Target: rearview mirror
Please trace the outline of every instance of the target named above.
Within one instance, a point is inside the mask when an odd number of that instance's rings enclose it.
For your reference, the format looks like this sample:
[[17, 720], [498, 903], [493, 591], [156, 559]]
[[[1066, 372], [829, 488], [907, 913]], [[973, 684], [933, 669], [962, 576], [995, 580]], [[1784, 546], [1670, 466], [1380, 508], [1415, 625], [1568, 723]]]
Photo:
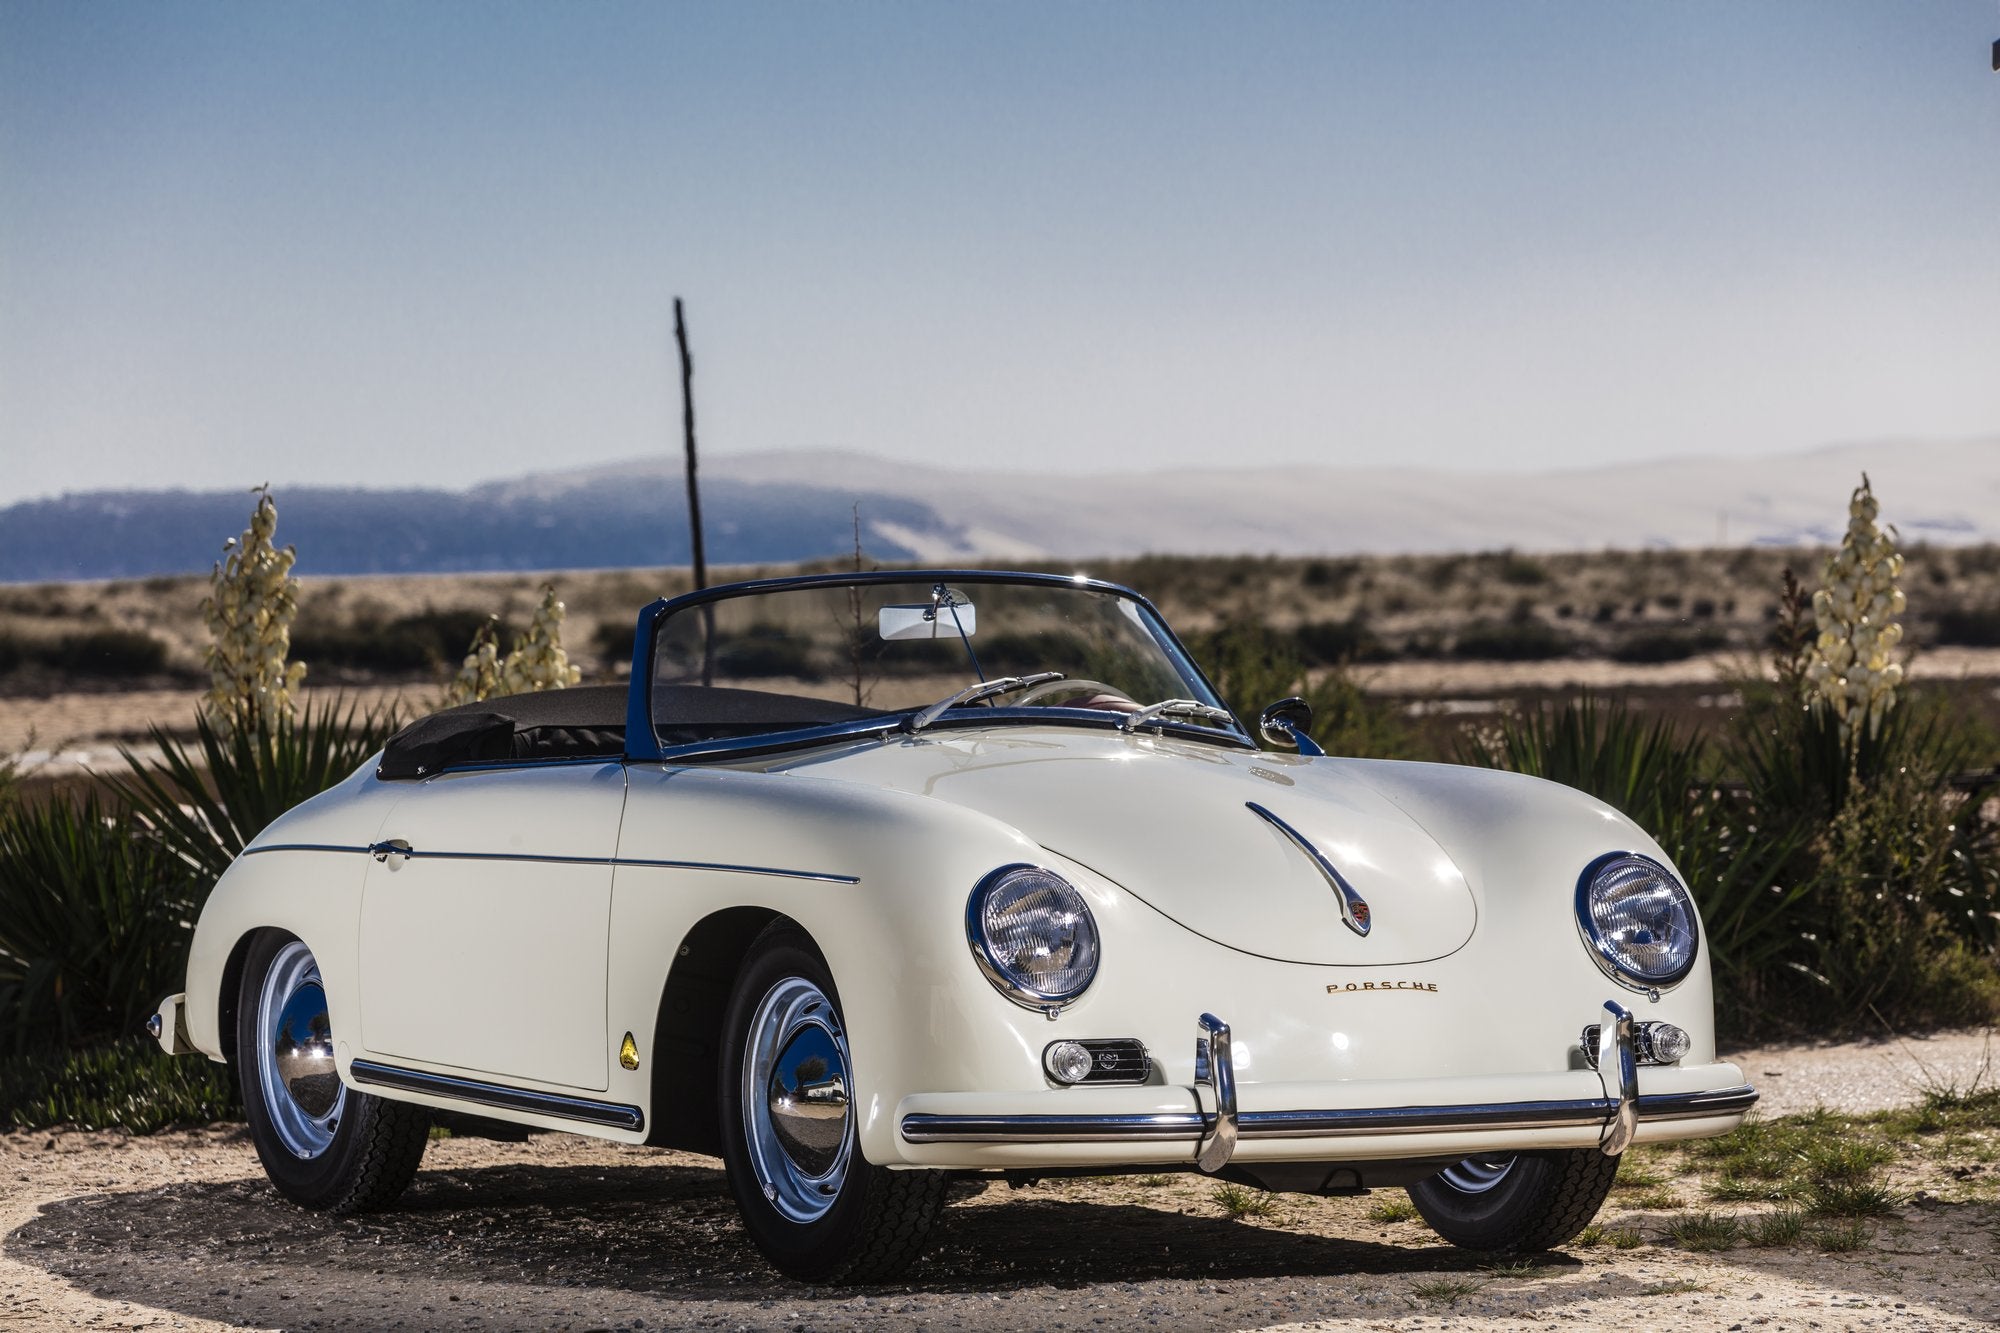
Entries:
[[951, 604], [935, 606], [929, 603], [910, 605], [886, 605], [880, 608], [878, 622], [880, 637], [885, 641], [922, 640], [941, 638], [956, 640], [962, 635], [970, 638], [976, 631], [976, 608], [970, 602], [958, 601]]
[[1313, 715], [1311, 705], [1302, 697], [1292, 696], [1270, 704], [1259, 714], [1259, 729], [1264, 738], [1273, 745], [1296, 749], [1304, 756], [1324, 755], [1324, 751], [1310, 738], [1309, 731]]

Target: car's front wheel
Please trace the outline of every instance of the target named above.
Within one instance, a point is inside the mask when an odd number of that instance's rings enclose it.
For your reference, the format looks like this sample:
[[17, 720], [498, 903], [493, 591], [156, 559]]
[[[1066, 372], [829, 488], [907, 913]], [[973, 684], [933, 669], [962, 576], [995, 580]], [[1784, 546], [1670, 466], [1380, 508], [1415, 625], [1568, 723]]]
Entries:
[[727, 1013], [719, 1095], [724, 1161], [747, 1231], [772, 1264], [791, 1277], [810, 1282], [878, 1281], [893, 1278], [918, 1257], [946, 1197], [943, 1174], [925, 1170], [893, 1171], [868, 1163], [859, 1151], [848, 1042], [832, 978], [808, 934], [788, 923], [778, 923], [759, 937], [735, 986]]
[[365, 1212], [391, 1203], [412, 1181], [428, 1140], [429, 1114], [424, 1107], [382, 1099], [345, 1087], [336, 1071], [334, 1037], [318, 965], [307, 945], [288, 935], [268, 932], [252, 943], [244, 966], [237, 1010], [237, 1073], [251, 1136], [269, 1178], [282, 1195], [305, 1207], [339, 1213]]
[[1556, 1247], [1574, 1238], [1599, 1211], [1615, 1179], [1619, 1159], [1591, 1148], [1468, 1158], [1408, 1188], [1412, 1201], [1428, 1224], [1446, 1241], [1462, 1248], [1491, 1252], [1531, 1252]]

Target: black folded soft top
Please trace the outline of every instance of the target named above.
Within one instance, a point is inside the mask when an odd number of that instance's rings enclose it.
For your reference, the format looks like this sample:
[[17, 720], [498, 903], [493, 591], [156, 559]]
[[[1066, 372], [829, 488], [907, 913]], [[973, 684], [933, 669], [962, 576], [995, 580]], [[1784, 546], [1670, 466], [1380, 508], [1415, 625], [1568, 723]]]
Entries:
[[[629, 689], [624, 685], [596, 685], [503, 696], [450, 708], [412, 722], [388, 740], [376, 776], [385, 779], [422, 778], [448, 768], [470, 764], [622, 756]], [[723, 687], [661, 686], [654, 691], [655, 721], [666, 744], [688, 743], [718, 737], [795, 729], [885, 714], [880, 710], [772, 692]]]

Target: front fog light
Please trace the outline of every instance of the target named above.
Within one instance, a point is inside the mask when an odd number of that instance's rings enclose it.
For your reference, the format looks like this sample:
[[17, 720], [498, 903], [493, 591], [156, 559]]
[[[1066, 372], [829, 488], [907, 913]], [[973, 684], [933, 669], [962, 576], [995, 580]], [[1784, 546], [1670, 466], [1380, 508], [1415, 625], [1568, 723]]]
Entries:
[[1649, 1062], [1663, 1065], [1676, 1063], [1686, 1055], [1691, 1047], [1691, 1038], [1686, 1031], [1673, 1024], [1662, 1022], [1645, 1024]]
[[[1638, 1063], [1646, 1065], [1668, 1065], [1676, 1063], [1686, 1056], [1691, 1049], [1692, 1041], [1688, 1033], [1676, 1025], [1660, 1021], [1643, 1021], [1635, 1024], [1633, 1030], [1634, 1056]], [[1597, 1068], [1600, 1024], [1590, 1024], [1581, 1031], [1579, 1043], [1585, 1061], [1591, 1069]]]
[[1044, 1066], [1050, 1077], [1057, 1082], [1068, 1085], [1080, 1083], [1090, 1074], [1093, 1066], [1093, 1054], [1079, 1043], [1072, 1041], [1059, 1041], [1049, 1045], [1044, 1052]]

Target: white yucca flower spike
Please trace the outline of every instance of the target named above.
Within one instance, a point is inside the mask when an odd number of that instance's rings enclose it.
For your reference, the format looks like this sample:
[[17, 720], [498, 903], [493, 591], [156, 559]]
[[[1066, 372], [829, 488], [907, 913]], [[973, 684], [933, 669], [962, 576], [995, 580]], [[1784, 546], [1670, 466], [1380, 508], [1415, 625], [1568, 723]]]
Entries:
[[566, 610], [551, 585], [545, 585], [543, 597], [526, 632], [500, 665], [500, 693], [511, 694], [569, 687], [580, 682], [581, 670], [570, 663], [561, 641], [561, 624]]
[[483, 700], [501, 691], [501, 665], [497, 650], [496, 631], [497, 617], [492, 617], [477, 630], [455, 678], [445, 689], [444, 707]]
[[1904, 668], [1893, 659], [1903, 631], [1896, 619], [1905, 609], [1906, 598], [1896, 584], [1904, 559], [1895, 549], [1895, 530], [1877, 527], [1878, 506], [1866, 474], [1851, 496], [1848, 527], [1839, 552], [1826, 565], [1822, 588], [1813, 595], [1813, 609], [1818, 632], [1804, 676], [1811, 705], [1832, 709], [1840, 721], [1842, 737], [1851, 744], [1864, 724], [1870, 737], [1877, 733], [1882, 718], [1894, 703]]
[[303, 663], [288, 663], [290, 625], [297, 612], [298, 581], [289, 575], [297, 556], [293, 547], [275, 548], [272, 541], [278, 515], [267, 484], [252, 492], [259, 496], [247, 531], [225, 543], [226, 558], [211, 571], [211, 594], [201, 606], [212, 640], [206, 654], [212, 685], [202, 701], [203, 710], [225, 736], [240, 726], [262, 727], [292, 716], [295, 694], [307, 670]]

